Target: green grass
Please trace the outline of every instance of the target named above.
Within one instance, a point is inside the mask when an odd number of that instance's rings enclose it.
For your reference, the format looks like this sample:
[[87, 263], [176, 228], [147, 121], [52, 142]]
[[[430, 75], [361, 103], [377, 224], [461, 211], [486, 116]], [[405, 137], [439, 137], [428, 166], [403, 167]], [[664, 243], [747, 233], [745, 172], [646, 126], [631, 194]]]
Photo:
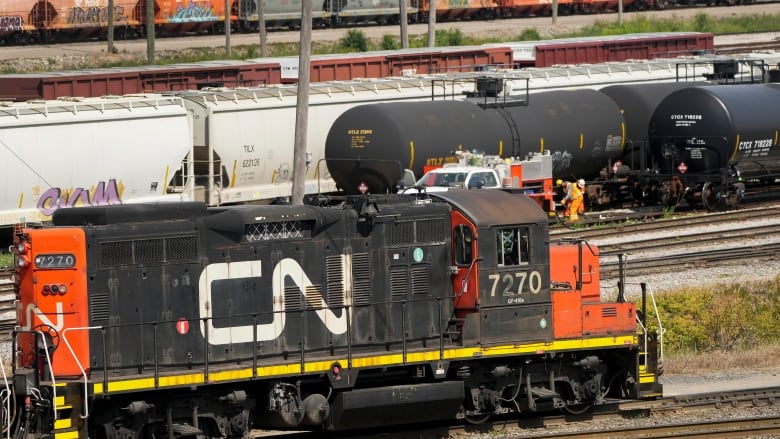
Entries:
[[[697, 354], [717, 352], [738, 352], [758, 346], [780, 345], [780, 325], [775, 324], [780, 318], [780, 276], [776, 276], [773, 281], [738, 284], [726, 283], [711, 287], [684, 289], [656, 296], [660, 316], [665, 328], [664, 343], [670, 353], [683, 354]], [[647, 319], [654, 324], [655, 318], [653, 314]]]
[[1, 252], [0, 253], [0, 267], [12, 266], [13, 262], [13, 255], [9, 253], [3, 251]]

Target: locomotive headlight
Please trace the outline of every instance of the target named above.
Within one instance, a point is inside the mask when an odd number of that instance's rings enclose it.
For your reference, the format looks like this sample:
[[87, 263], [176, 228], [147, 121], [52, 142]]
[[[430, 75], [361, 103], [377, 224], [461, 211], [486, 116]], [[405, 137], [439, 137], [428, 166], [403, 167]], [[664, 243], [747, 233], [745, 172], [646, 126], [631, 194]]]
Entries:
[[25, 244], [22, 242], [20, 242], [16, 244], [16, 248], [15, 250], [18, 255], [22, 255], [26, 254], [26, 249], [27, 251]]
[[63, 295], [67, 292], [67, 288], [66, 285], [62, 284], [60, 284], [58, 288], [59, 288], [59, 292], [62, 296]]
[[17, 259], [17, 266], [21, 268], [26, 267], [28, 263], [27, 258], [23, 256], [18, 256]]

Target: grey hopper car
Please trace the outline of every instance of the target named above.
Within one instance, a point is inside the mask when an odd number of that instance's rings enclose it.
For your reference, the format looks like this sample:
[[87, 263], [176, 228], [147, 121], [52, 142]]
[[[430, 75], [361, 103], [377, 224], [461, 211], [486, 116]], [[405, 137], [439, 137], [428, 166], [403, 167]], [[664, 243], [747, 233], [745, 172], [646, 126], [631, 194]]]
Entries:
[[475, 150], [490, 155], [521, 158], [533, 152], [549, 152], [553, 157], [553, 178], [581, 178], [599, 173], [606, 163], [622, 154], [624, 129], [623, 117], [617, 105], [607, 96], [597, 91], [583, 89], [539, 93], [531, 95], [527, 106], [490, 101], [492, 105], [480, 106], [485, 100], [414, 102], [404, 103], [382, 103], [355, 107], [342, 114], [334, 123], [326, 139], [325, 154], [329, 171], [340, 188], [349, 194], [367, 190], [373, 194], [392, 191], [404, 168], [410, 169], [419, 177], [426, 166], [438, 166], [455, 161], [454, 152], [458, 150]]

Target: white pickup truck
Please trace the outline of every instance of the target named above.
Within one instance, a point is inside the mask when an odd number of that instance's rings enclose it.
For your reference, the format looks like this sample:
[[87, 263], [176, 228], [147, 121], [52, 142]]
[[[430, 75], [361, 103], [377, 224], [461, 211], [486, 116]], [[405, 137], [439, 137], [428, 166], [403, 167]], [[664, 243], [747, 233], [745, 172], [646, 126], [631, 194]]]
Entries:
[[481, 167], [467, 166], [447, 166], [432, 170], [428, 172], [421, 178], [414, 183], [413, 187], [408, 187], [404, 188], [403, 193], [411, 193], [423, 188], [428, 192], [437, 192], [446, 191], [451, 188], [481, 189], [482, 188], [501, 188], [501, 181], [499, 175], [494, 169]]
[[495, 156], [485, 156], [469, 154], [458, 155], [458, 163], [447, 164], [440, 168], [431, 169], [416, 182], [412, 172], [407, 169], [404, 181], [404, 186], [399, 189], [399, 193], [410, 194], [441, 192], [456, 188], [466, 189], [501, 188], [519, 190], [537, 200], [543, 210], [554, 213], [555, 207], [553, 200], [554, 193], [552, 183], [552, 157], [548, 154], [534, 154], [524, 160], [512, 159], [508, 160]]

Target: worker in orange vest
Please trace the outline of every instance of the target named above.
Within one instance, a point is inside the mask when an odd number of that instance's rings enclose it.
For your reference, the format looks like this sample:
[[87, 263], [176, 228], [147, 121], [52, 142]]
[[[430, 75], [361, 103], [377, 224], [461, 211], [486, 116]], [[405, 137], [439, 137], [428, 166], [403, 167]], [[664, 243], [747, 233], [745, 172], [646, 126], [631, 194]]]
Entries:
[[585, 181], [582, 179], [577, 180], [577, 183], [565, 181], [559, 179], [557, 182], [558, 186], [562, 187], [565, 194], [563, 201], [565, 206], [564, 215], [569, 221], [574, 222], [579, 220], [579, 213], [585, 212], [583, 203], [584, 199], [584, 195]]

